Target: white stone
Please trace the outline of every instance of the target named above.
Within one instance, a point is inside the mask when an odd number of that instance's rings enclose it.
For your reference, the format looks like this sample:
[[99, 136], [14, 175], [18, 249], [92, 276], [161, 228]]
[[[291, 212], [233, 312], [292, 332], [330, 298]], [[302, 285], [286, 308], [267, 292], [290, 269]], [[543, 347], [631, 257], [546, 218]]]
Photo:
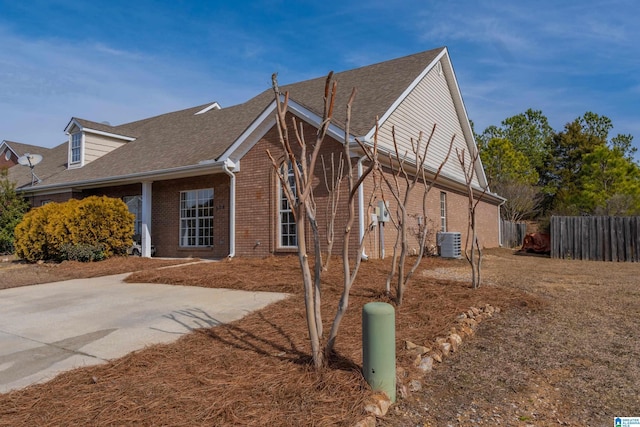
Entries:
[[431, 356], [427, 356], [422, 358], [421, 362], [418, 366], [418, 370], [419, 369], [423, 372], [430, 372], [433, 368], [433, 359]]
[[451, 345], [449, 342], [445, 342], [441, 344], [440, 345], [440, 349], [442, 352], [443, 356], [448, 356], [448, 355], [451, 350]]
[[409, 390], [412, 392], [416, 392], [421, 390], [422, 388], [422, 382], [419, 380], [415, 379], [409, 382]]

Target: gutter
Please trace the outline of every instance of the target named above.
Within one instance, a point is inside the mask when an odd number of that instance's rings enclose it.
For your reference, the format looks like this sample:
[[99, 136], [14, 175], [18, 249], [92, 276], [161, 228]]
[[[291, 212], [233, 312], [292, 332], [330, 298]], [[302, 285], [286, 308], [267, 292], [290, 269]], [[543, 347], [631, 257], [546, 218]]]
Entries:
[[28, 186], [16, 188], [16, 192], [27, 193], [38, 193], [46, 190], [69, 189], [87, 187], [92, 187], [107, 186], [115, 184], [121, 184], [138, 183], [145, 180], [156, 180], [180, 178], [198, 175], [205, 171], [209, 171], [213, 172], [220, 171], [224, 171], [225, 166], [224, 162], [204, 161], [197, 164], [160, 170], [148, 171], [131, 174], [93, 179], [81, 181], [60, 183], [56, 184]]
[[503, 200], [498, 206], [498, 228], [499, 246], [503, 248], [503, 240], [501, 224], [501, 207], [505, 204], [507, 200], [503, 198]]
[[[364, 204], [364, 193], [363, 182], [358, 189], [358, 198], [359, 220], [359, 244], [362, 244], [364, 238], [365, 232]], [[363, 172], [363, 162], [368, 156], [363, 156], [358, 159], [357, 164], [357, 169], [358, 179], [362, 176]], [[361, 259], [366, 261], [369, 257], [365, 252], [364, 244], [362, 247]]]
[[230, 178], [230, 198], [229, 221], [229, 253], [228, 258], [233, 258], [235, 255], [235, 222], [236, 200], [236, 177], [234, 173], [230, 170], [230, 167], [236, 170], [236, 164], [228, 159], [223, 162], [223, 170]]

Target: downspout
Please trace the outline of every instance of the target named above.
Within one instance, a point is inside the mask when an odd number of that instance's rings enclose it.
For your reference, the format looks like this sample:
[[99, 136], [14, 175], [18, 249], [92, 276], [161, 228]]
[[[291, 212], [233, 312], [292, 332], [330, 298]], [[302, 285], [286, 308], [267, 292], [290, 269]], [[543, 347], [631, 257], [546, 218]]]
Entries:
[[230, 178], [230, 191], [229, 214], [229, 253], [228, 257], [232, 259], [235, 255], [235, 227], [236, 189], [236, 177], [234, 173], [229, 169], [229, 165], [235, 169], [236, 165], [232, 161], [227, 159], [223, 165], [223, 170]]
[[503, 200], [498, 206], [498, 224], [499, 242], [499, 246], [503, 248], [503, 240], [501, 222], [501, 208], [506, 202], [506, 200]]
[[[364, 203], [364, 193], [363, 182], [358, 189], [359, 229], [359, 244], [363, 241], [365, 233]], [[368, 156], [363, 156], [358, 159], [357, 164], [357, 169], [358, 179], [362, 176], [363, 172], [363, 162]], [[361, 260], [368, 260], [368, 256], [365, 252], [364, 245], [363, 246], [361, 256]]]

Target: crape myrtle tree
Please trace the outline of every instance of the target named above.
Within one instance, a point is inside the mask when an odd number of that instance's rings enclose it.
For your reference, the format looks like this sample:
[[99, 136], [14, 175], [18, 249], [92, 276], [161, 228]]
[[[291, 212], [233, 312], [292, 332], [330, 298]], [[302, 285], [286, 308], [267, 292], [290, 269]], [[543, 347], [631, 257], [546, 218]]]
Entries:
[[[421, 229], [418, 240], [419, 247], [417, 256], [408, 272], [405, 274], [405, 265], [409, 250], [408, 235], [409, 231], [408, 220], [409, 216], [408, 208], [411, 197], [416, 187], [422, 191], [422, 212], [423, 226], [426, 227], [427, 221], [427, 198], [431, 189], [438, 179], [443, 168], [450, 156], [455, 138], [455, 134], [452, 136], [447, 153], [432, 179], [428, 179], [426, 173], [426, 164], [429, 147], [436, 131], [435, 123], [428, 138], [424, 140], [422, 132], [420, 132], [417, 139], [410, 138], [411, 152], [400, 153], [394, 126], [391, 131], [395, 157], [390, 152], [388, 160], [391, 171], [390, 176], [381, 173], [383, 180], [397, 205], [396, 218], [391, 217], [392, 222], [397, 231], [393, 252], [391, 267], [386, 284], [386, 293], [390, 293], [391, 283], [395, 277], [397, 281], [395, 301], [397, 305], [402, 305], [405, 288], [418, 267], [424, 255], [428, 234], [426, 228]], [[415, 169], [410, 171], [409, 164]]]
[[467, 194], [468, 229], [464, 252], [466, 258], [470, 265], [472, 272], [472, 287], [475, 289], [479, 287], [481, 283], [482, 249], [478, 238], [476, 218], [476, 209], [489, 187], [485, 187], [477, 197], [473, 187], [473, 183], [476, 167], [479, 157], [479, 152], [476, 150], [470, 154], [469, 159], [465, 154], [465, 149], [459, 150], [456, 147], [456, 152], [459, 163], [465, 179]]
[[[350, 235], [355, 217], [355, 199], [358, 188], [367, 177], [378, 168], [376, 135], [373, 148], [356, 140], [369, 160], [369, 165], [360, 177], [356, 180], [353, 175], [350, 160], [350, 124], [351, 106], [355, 97], [354, 88], [347, 104], [347, 116], [345, 122], [345, 137], [343, 143], [343, 150], [336, 167], [334, 159], [332, 172], [331, 185], [326, 178], [326, 184], [332, 194], [329, 198], [330, 210], [329, 217], [331, 221], [328, 228], [333, 231], [339, 199], [338, 193], [343, 178], [342, 171], [346, 171], [347, 187], [348, 185], [347, 208], [348, 213], [343, 233], [343, 259], [344, 281], [343, 292], [326, 344], [322, 347], [323, 335], [321, 305], [321, 276], [323, 269], [321, 249], [321, 241], [317, 218], [317, 207], [313, 191], [316, 168], [319, 159], [324, 165], [324, 175], [327, 176], [326, 163], [319, 154], [333, 117], [337, 88], [337, 84], [333, 79], [333, 73], [329, 73], [325, 82], [323, 116], [313, 141], [309, 142], [305, 139], [303, 125], [291, 114], [291, 134], [287, 117], [289, 97], [288, 93], [281, 94], [275, 73], [272, 77], [272, 83], [276, 104], [276, 125], [285, 162], [278, 162], [269, 149], [267, 152], [293, 214], [297, 235], [297, 252], [301, 269], [307, 322], [314, 367], [319, 370], [326, 364], [335, 344], [341, 321], [348, 307], [349, 294], [362, 258], [358, 256], [352, 268], [349, 258], [349, 249]], [[306, 234], [307, 224], [312, 231], [314, 265], [312, 273]], [[360, 243], [360, 252], [364, 239]]]

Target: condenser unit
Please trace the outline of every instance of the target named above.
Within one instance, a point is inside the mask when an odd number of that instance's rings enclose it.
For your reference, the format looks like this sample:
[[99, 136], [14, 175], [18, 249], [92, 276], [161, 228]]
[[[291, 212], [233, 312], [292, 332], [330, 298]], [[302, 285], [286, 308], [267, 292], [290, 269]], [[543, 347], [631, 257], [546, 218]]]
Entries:
[[437, 235], [437, 244], [439, 248], [440, 256], [444, 258], [461, 258], [461, 232], [438, 232]]

